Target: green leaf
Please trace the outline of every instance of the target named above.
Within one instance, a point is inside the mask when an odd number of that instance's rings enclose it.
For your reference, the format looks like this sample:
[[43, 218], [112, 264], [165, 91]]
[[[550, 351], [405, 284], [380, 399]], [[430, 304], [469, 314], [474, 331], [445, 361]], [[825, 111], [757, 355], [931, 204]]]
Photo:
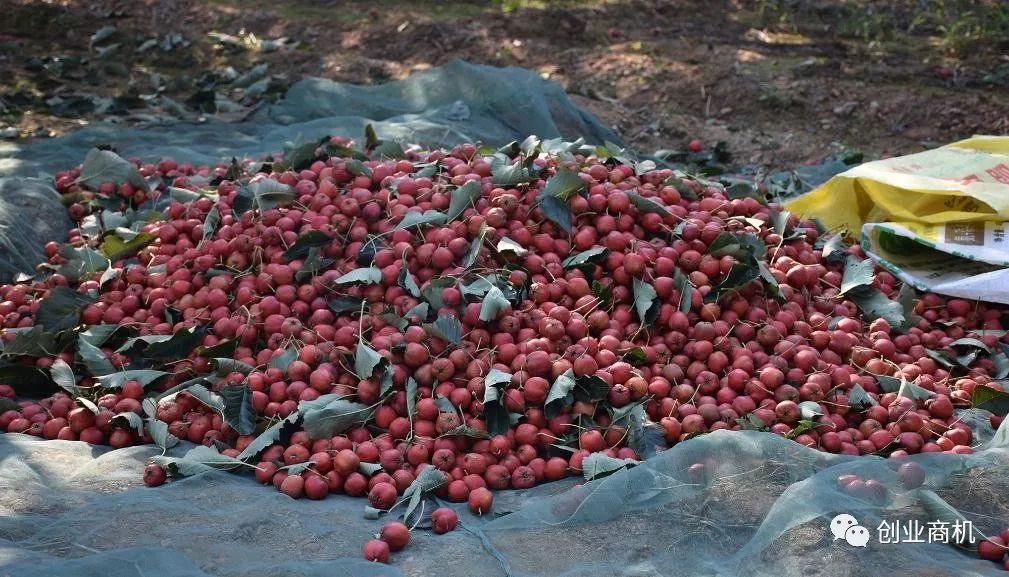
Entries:
[[636, 347], [626, 351], [623, 355], [622, 360], [634, 366], [639, 366], [645, 363], [647, 359], [644, 349], [640, 347]]
[[878, 404], [859, 384], [855, 384], [850, 391], [848, 395], [848, 406], [853, 409], [862, 410], [874, 405]]
[[493, 286], [487, 293], [481, 305], [479, 316], [480, 321], [490, 322], [496, 319], [501, 311], [509, 309], [512, 305], [497, 286]]
[[680, 299], [678, 305], [678, 310], [683, 313], [688, 313], [692, 305], [692, 293], [694, 289], [687, 276], [683, 273], [681, 269], [677, 267], [674, 273], [673, 280], [676, 287], [680, 293]]
[[626, 468], [631, 468], [641, 463], [633, 459], [619, 459], [611, 457], [602, 453], [593, 453], [584, 459], [582, 465], [582, 470], [585, 480], [589, 481], [609, 475]]
[[233, 372], [237, 372], [244, 375], [248, 375], [256, 371], [255, 367], [228, 357], [213, 357], [211, 360], [211, 365], [214, 370], [216, 375], [223, 377]]
[[933, 392], [916, 385], [902, 378], [902, 382], [897, 396], [909, 398], [916, 401], [926, 399], [933, 396]]
[[540, 200], [542, 203], [543, 197], [552, 197], [561, 200], [565, 207], [570, 198], [585, 188], [585, 183], [578, 173], [564, 169], [558, 169], [554, 175], [547, 180], [542, 189], [540, 195]]
[[529, 251], [515, 241], [507, 237], [503, 237], [495, 247], [498, 253], [511, 252], [518, 256], [523, 256]]
[[761, 260], [758, 264], [759, 273], [759, 277], [763, 280], [768, 293], [774, 298], [780, 301], [785, 301], [784, 296], [776, 279], [765, 261]]
[[263, 450], [275, 443], [287, 444], [292, 434], [297, 430], [301, 420], [301, 412], [292, 412], [289, 416], [275, 423], [258, 436], [239, 454], [237, 458], [242, 461], [248, 462], [256, 459]]
[[36, 322], [50, 332], [58, 332], [72, 328], [78, 325], [81, 312], [86, 306], [95, 302], [96, 298], [88, 295], [83, 295], [72, 289], [61, 286], [55, 286], [50, 291], [48, 296], [41, 301], [36, 317]]
[[588, 402], [597, 402], [603, 400], [607, 395], [609, 391], [609, 385], [601, 378], [595, 375], [583, 375], [575, 378], [576, 385], [573, 392], [576, 399]]
[[72, 369], [62, 358], [56, 358], [50, 368], [50, 374], [53, 381], [60, 387], [69, 393], [74, 398], [80, 396], [80, 391], [77, 385], [77, 381]]
[[[15, 333], [15, 338], [4, 347], [0, 341], [0, 356], [16, 357], [21, 356], [44, 357], [52, 356], [58, 353], [56, 335], [45, 331], [41, 325], [36, 325], [27, 330], [19, 330]], [[14, 332], [11, 328], [7, 330]]]
[[[131, 240], [125, 240], [116, 234], [111, 234], [104, 237], [101, 247], [101, 251], [109, 260], [113, 262], [131, 257], [144, 248], [152, 243], [157, 237], [151, 233], [141, 233], [136, 235]], [[217, 210], [216, 207], [212, 210]]]
[[362, 341], [360, 341], [357, 346], [355, 354], [355, 374], [361, 379], [371, 379], [376, 368], [388, 362], [388, 360]]
[[110, 182], [117, 185], [128, 183], [138, 190], [150, 193], [150, 188], [137, 167], [110, 150], [101, 150], [97, 148], [92, 148], [85, 157], [79, 176], [76, 181], [81, 186], [90, 190], [97, 191], [101, 183]]
[[383, 141], [372, 150], [372, 158], [397, 160], [404, 159], [408, 156], [407, 155], [402, 144], [396, 141]]
[[488, 226], [484, 222], [481, 226], [476, 236], [472, 242], [469, 250], [463, 260], [463, 265], [464, 269], [468, 269], [476, 263], [482, 249]]
[[286, 374], [287, 368], [299, 357], [299, 350], [293, 345], [287, 347], [282, 354], [271, 358], [268, 363], [268, 368], [278, 368]]
[[830, 262], [842, 262], [845, 258], [845, 253], [843, 244], [844, 238], [843, 233], [839, 232], [831, 237], [824, 245], [821, 253], [824, 260]]
[[219, 413], [223, 413], [225, 406], [223, 398], [210, 390], [202, 384], [195, 384], [186, 389], [187, 393], [206, 406]]
[[373, 176], [373, 171], [360, 160], [356, 159], [349, 159], [345, 164], [347, 171], [356, 176], [364, 176], [370, 178]]
[[141, 356], [145, 359], [163, 360], [167, 359], [176, 360], [185, 357], [202, 342], [203, 334], [203, 328], [192, 327], [188, 329], [180, 330], [171, 335], [154, 335], [131, 338], [116, 351], [135, 357]]
[[527, 167], [522, 162], [512, 164], [502, 160], [497, 162], [492, 162], [492, 171], [491, 175], [492, 183], [495, 187], [509, 188], [530, 182], [535, 178]]
[[744, 261], [750, 258], [761, 260], [766, 256], [766, 247], [761, 239], [752, 233], [729, 233], [725, 232], [718, 235], [708, 248], [708, 253], [714, 256], [720, 256], [731, 255], [739, 261]]
[[546, 193], [546, 188], [540, 190], [538, 198], [538, 206], [546, 218], [554, 222], [570, 235], [572, 231], [572, 216], [570, 206], [566, 201]]
[[440, 315], [434, 323], [424, 324], [423, 327], [428, 334], [447, 342], [457, 345], [461, 343], [462, 333], [462, 325], [457, 317], [445, 315]]
[[568, 404], [568, 396], [571, 395], [577, 383], [572, 369], [569, 369], [557, 377], [551, 387], [544, 405], [544, 411], [548, 419], [552, 418], [560, 414], [563, 407]]
[[342, 433], [355, 426], [369, 422], [375, 410], [375, 406], [368, 406], [343, 400], [337, 400], [330, 403], [323, 408], [310, 410], [304, 413], [303, 428], [308, 434], [311, 439], [327, 438]]
[[1000, 416], [1006, 416], [1009, 412], [1009, 394], [984, 385], [979, 385], [974, 388], [972, 395], [972, 408], [977, 409], [983, 409]]
[[40, 398], [45, 397], [58, 390], [47, 373], [33, 366], [9, 365], [0, 362], [0, 383], [10, 383], [15, 384], [19, 396], [30, 398]]
[[287, 204], [296, 200], [297, 196], [295, 190], [290, 186], [269, 178], [265, 178], [248, 184], [247, 188], [252, 197], [254, 205], [263, 211], [271, 209], [283, 204]]
[[407, 503], [404, 515], [405, 520], [409, 522], [411, 515], [416, 511], [425, 495], [433, 491], [446, 482], [447, 478], [445, 474], [434, 467], [424, 467], [416, 478], [404, 492], [401, 498], [394, 507], [402, 503]]
[[97, 347], [101, 346], [120, 332], [130, 333], [132, 329], [120, 325], [112, 324], [89, 325], [85, 330], [78, 333], [78, 338], [79, 342], [86, 342]]
[[198, 445], [180, 458], [163, 456], [156, 456], [152, 460], [168, 470], [174, 475], [182, 477], [191, 476], [207, 472], [211, 470], [234, 470], [246, 465], [241, 460], [223, 455], [215, 449], [202, 445]]
[[798, 404], [802, 419], [813, 421], [815, 418], [823, 415], [823, 411], [821, 407], [818, 403], [811, 401], [803, 401]]
[[469, 181], [462, 186], [457, 188], [451, 192], [449, 208], [447, 212], [447, 222], [455, 221], [468, 207], [472, 206], [482, 193], [482, 189], [479, 181]]
[[659, 313], [660, 305], [655, 289], [649, 284], [636, 277], [633, 280], [633, 285], [634, 307], [643, 326], [651, 325], [657, 318]]
[[332, 238], [328, 235], [321, 231], [313, 230], [300, 235], [292, 246], [283, 253], [283, 257], [285, 261], [289, 262], [296, 259], [301, 259], [307, 256], [311, 248], [320, 248], [324, 247], [332, 242]]
[[489, 434], [484, 430], [475, 429], [466, 425], [461, 425], [444, 433], [439, 437], [462, 436], [478, 439], [485, 439], [489, 438]]
[[372, 284], [381, 284], [382, 280], [382, 274], [381, 269], [374, 267], [366, 267], [353, 270], [339, 277], [332, 282], [339, 286], [355, 283]]
[[328, 307], [335, 313], [340, 314], [360, 311], [363, 299], [355, 297], [338, 297], [327, 301]]
[[563, 268], [573, 268], [582, 266], [590, 263], [594, 263], [605, 260], [610, 251], [604, 247], [594, 247], [565, 258], [562, 262]]
[[131, 380], [136, 381], [146, 388], [149, 385], [165, 377], [170, 376], [168, 372], [153, 370], [128, 370], [97, 377], [102, 387], [112, 389], [120, 389], [122, 385]]
[[78, 248], [68, 245], [64, 245], [59, 250], [59, 255], [67, 260], [56, 268], [56, 272], [63, 275], [71, 282], [89, 279], [94, 273], [107, 270], [111, 262], [103, 255], [87, 246]]
[[630, 200], [637, 208], [640, 214], [654, 213], [658, 214], [664, 218], [671, 215], [670, 211], [663, 205], [650, 198], [643, 197], [636, 193], [632, 192], [628, 192], [627, 194]]
[[407, 414], [411, 430], [410, 436], [412, 437], [413, 433], [413, 416], [415, 412], [415, 408], [417, 399], [417, 392], [418, 384], [412, 376], [407, 379], [405, 388], [406, 396], [406, 402]]
[[213, 237], [220, 223], [221, 217], [219, 209], [215, 204], [208, 214], [203, 225], [203, 240], [205, 241]]
[[483, 413], [488, 433], [493, 436], [506, 434], [511, 424], [508, 412], [502, 400], [503, 396], [503, 390], [511, 383], [512, 375], [496, 369], [491, 369], [484, 378], [484, 384]]
[[406, 213], [401, 221], [396, 227], [397, 230], [407, 228], [412, 226], [439, 225], [446, 224], [449, 220], [447, 215], [442, 212], [434, 210], [428, 210], [423, 212], [415, 211], [410, 211]]
[[179, 443], [179, 439], [170, 433], [168, 428], [168, 424], [152, 416], [146, 420], [147, 425], [147, 429], [154, 443], [164, 451], [173, 447]]
[[256, 413], [252, 405], [252, 392], [247, 384], [223, 386], [219, 392], [224, 401], [223, 417], [227, 423], [241, 435], [249, 435], [254, 432], [256, 425]]
[[869, 286], [872, 284], [874, 277], [874, 266], [871, 259], [860, 260], [853, 256], [849, 256], [846, 263], [841, 285], [839, 295], [843, 295], [849, 291], [858, 287]]
[[110, 420], [110, 425], [116, 427], [133, 429], [138, 437], [143, 435], [144, 429], [143, 419], [137, 413], [131, 412], [120, 412], [112, 417]]
[[420, 289], [414, 277], [409, 271], [405, 260], [402, 264], [397, 280], [398, 286], [404, 289], [409, 294], [415, 298], [418, 298], [422, 295]]
[[440, 309], [444, 307], [444, 301], [442, 297], [445, 288], [454, 286], [456, 281], [448, 277], [435, 277], [430, 280], [422, 290], [422, 297], [435, 309]]
[[367, 123], [365, 127], [364, 145], [365, 149], [370, 151], [380, 144], [381, 141], [378, 137], [373, 125], [371, 123]]
[[901, 330], [906, 326], [906, 320], [903, 313], [903, 308], [899, 302], [893, 301], [875, 287], [867, 287], [863, 286], [853, 290], [845, 296], [857, 305], [870, 322], [878, 318], [884, 318], [894, 328]]

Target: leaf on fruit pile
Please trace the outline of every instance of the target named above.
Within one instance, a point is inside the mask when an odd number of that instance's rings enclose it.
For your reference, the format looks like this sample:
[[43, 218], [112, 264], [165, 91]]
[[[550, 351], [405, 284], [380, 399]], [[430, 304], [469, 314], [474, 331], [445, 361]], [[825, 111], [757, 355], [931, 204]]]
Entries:
[[636, 277], [633, 280], [633, 287], [634, 307], [642, 326], [646, 326], [650, 325], [657, 319], [661, 303], [660, 303], [655, 290], [651, 285]]
[[845, 258], [844, 239], [843, 231], [840, 231], [832, 236], [824, 245], [822, 251], [822, 257], [825, 261], [837, 263], [844, 262]]
[[428, 494], [447, 482], [447, 478], [445, 474], [434, 467], [424, 467], [416, 478], [404, 492], [401, 498], [393, 507], [394, 508], [405, 502], [406, 506], [404, 513], [404, 522], [412, 526], [416, 522], [410, 518], [420, 505], [423, 498]]
[[216, 375], [222, 377], [226, 376], [230, 373], [237, 372], [244, 375], [248, 375], [256, 371], [256, 367], [247, 364], [229, 357], [215, 357], [211, 359], [211, 365]]
[[609, 385], [602, 378], [595, 375], [585, 375], [575, 377], [575, 387], [573, 391], [574, 399], [587, 402], [597, 402], [603, 400], [607, 395], [609, 391]]
[[429, 303], [433, 309], [437, 310], [445, 307], [443, 296], [444, 289], [454, 286], [456, 281], [452, 278], [448, 277], [434, 277], [422, 289], [422, 295], [425, 301]]
[[324, 247], [332, 242], [332, 238], [328, 235], [321, 231], [313, 230], [300, 235], [291, 247], [286, 250], [283, 254], [283, 258], [287, 262], [297, 259], [302, 259], [307, 256], [311, 248], [320, 248]]
[[926, 399], [932, 397], [934, 393], [913, 383], [903, 378], [897, 396], [909, 398], [916, 401]]
[[[274, 208], [279, 205], [293, 202], [297, 197], [295, 191], [292, 187], [272, 179], [266, 178], [248, 184], [247, 187], [252, 196], [254, 205], [263, 211]], [[245, 212], [234, 208], [234, 204], [232, 208], [238, 212]]]
[[901, 304], [891, 300], [879, 290], [873, 287], [861, 287], [850, 292], [845, 296], [858, 306], [869, 322], [878, 318], [884, 318], [895, 330], [903, 330], [907, 324]]
[[195, 349], [197, 355], [208, 358], [216, 358], [232, 356], [238, 345], [238, 339], [227, 339], [221, 341], [215, 345], [209, 346], [200, 346]]
[[277, 443], [285, 445], [287, 444], [291, 436], [299, 427], [302, 416], [299, 408], [299, 412], [293, 412], [285, 418], [277, 422], [265, 430], [258, 436], [238, 455], [237, 459], [247, 462], [255, 459], [264, 450], [271, 445]]
[[192, 327], [187, 329], [180, 330], [171, 335], [151, 335], [132, 338], [126, 341], [116, 352], [135, 358], [141, 357], [145, 360], [176, 360], [185, 357], [202, 342], [204, 327]]
[[493, 186], [505, 188], [510, 188], [530, 182], [535, 178], [531, 172], [524, 164], [520, 162], [512, 164], [501, 158], [496, 158], [492, 163], [491, 177]]
[[144, 431], [144, 424], [141, 416], [133, 412], [120, 412], [112, 417], [110, 420], [110, 425], [114, 427], [127, 428], [133, 429], [138, 437], [142, 436]]
[[585, 188], [585, 181], [580, 177], [578, 173], [570, 170], [562, 169], [558, 169], [554, 175], [547, 180], [543, 187], [539, 196], [541, 201], [544, 196], [556, 198], [562, 201], [565, 207], [568, 207], [568, 200]]
[[241, 435], [251, 435], [255, 429], [257, 416], [252, 404], [252, 392], [247, 384], [223, 386], [219, 392], [224, 402], [223, 417], [226, 422]]
[[466, 209], [474, 205], [475, 201], [480, 197], [482, 190], [480, 183], [477, 181], [470, 181], [452, 191], [450, 195], [450, 202], [447, 214], [447, 221], [452, 222], [462, 215]]
[[168, 428], [168, 424], [152, 416], [146, 420], [147, 430], [156, 446], [160, 447], [164, 451], [173, 447], [179, 443], [179, 439], [170, 433]]
[[592, 453], [583, 460], [582, 465], [582, 470], [585, 480], [589, 481], [612, 474], [620, 470], [633, 467], [641, 463], [633, 459], [619, 459], [611, 457], [602, 453]]
[[728, 255], [732, 256], [739, 261], [743, 261], [749, 258], [755, 258], [761, 261], [766, 255], [766, 246], [760, 238], [751, 233], [733, 233], [723, 232], [718, 235], [708, 248], [708, 254], [718, 257]]
[[80, 314], [86, 306], [95, 302], [96, 298], [88, 295], [83, 295], [69, 288], [55, 285], [41, 302], [36, 315], [36, 322], [50, 332], [58, 332], [73, 328], [79, 324]]
[[862, 386], [856, 383], [851, 389], [848, 394], [848, 407], [858, 410], [865, 409], [871, 406], [878, 404], [873, 398], [869, 396]]
[[346, 161], [345, 166], [348, 172], [356, 176], [364, 176], [370, 178], [373, 176], [373, 171], [360, 160], [356, 159], [353, 159]]
[[491, 369], [484, 378], [483, 414], [486, 424], [488, 433], [492, 436], [506, 434], [511, 424], [509, 415], [503, 401], [503, 391], [511, 383], [512, 375], [496, 369]]
[[45, 397], [58, 390], [46, 372], [33, 366], [13, 365], [0, 361], [0, 383], [12, 383], [16, 384], [18, 395], [27, 398], [40, 398]]
[[511, 308], [511, 302], [505, 297], [503, 292], [497, 286], [493, 286], [487, 293], [481, 305], [479, 316], [480, 321], [490, 322], [496, 319], [501, 311]]
[[[113, 262], [128, 258], [135, 255], [139, 251], [152, 243], [157, 237], [151, 233], [141, 233], [134, 236], [128, 240], [124, 239], [117, 233], [113, 233], [103, 237], [101, 248], [101, 253], [105, 255], [109, 260]], [[215, 206], [213, 210], [217, 210]]]
[[972, 404], [972, 408], [986, 410], [994, 414], [1002, 416], [1009, 415], [1009, 394], [984, 385], [977, 385], [973, 391], [971, 400]]
[[639, 366], [645, 363], [647, 359], [645, 351], [642, 347], [635, 347], [625, 352], [622, 357], [622, 360], [634, 366]]
[[53, 381], [61, 388], [75, 398], [81, 395], [77, 384], [76, 378], [71, 367], [62, 358], [56, 358], [50, 368], [50, 374]]
[[404, 289], [407, 293], [415, 298], [419, 298], [421, 296], [421, 292], [415, 278], [408, 270], [407, 263], [404, 258], [397, 280], [397, 283], [399, 287]]
[[382, 467], [380, 463], [373, 463], [369, 462], [361, 461], [358, 466], [358, 471], [367, 477], [371, 477], [382, 470]]
[[572, 268], [581, 267], [585, 265], [595, 263], [604, 260], [610, 252], [606, 247], [594, 247], [565, 258], [562, 262], [563, 268]]
[[462, 325], [457, 317], [445, 315], [440, 315], [434, 323], [426, 323], [422, 325], [426, 332], [430, 335], [450, 343], [457, 345], [461, 343], [462, 335]]
[[507, 237], [503, 237], [498, 243], [495, 248], [500, 253], [511, 252], [518, 256], [523, 256], [529, 251], [515, 241]]
[[339, 286], [356, 283], [371, 284], [381, 284], [382, 280], [382, 271], [376, 267], [365, 267], [355, 269], [337, 278], [332, 282]]
[[860, 260], [853, 256], [849, 256], [846, 262], [840, 289], [839, 296], [845, 294], [855, 288], [866, 286], [871, 286], [874, 278], [874, 265], [871, 259]]
[[484, 430], [476, 429], [466, 425], [461, 425], [459, 426], [447, 431], [440, 436], [442, 437], [463, 436], [475, 439], [485, 439], [489, 438], [488, 432]]
[[468, 269], [477, 263], [487, 232], [487, 224], [485, 223], [481, 225], [481, 226], [477, 234], [471, 243], [470, 248], [463, 260], [463, 265], [464, 269]]
[[407, 228], [413, 226], [425, 226], [442, 225], [448, 222], [448, 218], [446, 214], [442, 212], [434, 210], [428, 210], [423, 212], [415, 211], [408, 211], [400, 222], [396, 227], [397, 230]]
[[268, 362], [268, 368], [275, 368], [280, 370], [286, 374], [287, 368], [299, 357], [299, 351], [295, 346], [291, 345], [286, 348], [280, 355], [272, 356]]
[[126, 334], [135, 334], [135, 331], [129, 327], [113, 324], [100, 324], [89, 326], [84, 330], [78, 333], [78, 338], [79, 342], [86, 342], [97, 347], [101, 346], [114, 337]]
[[628, 192], [627, 194], [630, 200], [637, 208], [640, 214], [654, 213], [658, 214], [664, 218], [671, 215], [670, 211], [663, 205], [653, 199], [644, 197], [634, 192]]
[[199, 445], [189, 451], [181, 458], [162, 456], [153, 457], [152, 461], [167, 469], [174, 476], [185, 477], [208, 472], [212, 470], [234, 470], [247, 465], [241, 460], [223, 455], [213, 448]]
[[780, 301], [785, 301], [784, 296], [780, 289], [779, 283], [773, 275], [770, 269], [765, 261], [760, 261], [758, 265], [760, 278], [764, 281], [765, 287], [770, 296]]
[[54, 268], [56, 272], [66, 277], [68, 281], [73, 282], [89, 279], [94, 273], [107, 270], [111, 262], [102, 254], [87, 246], [78, 248], [67, 245], [63, 245], [59, 250], [59, 255], [64, 258], [65, 262]]
[[417, 398], [417, 392], [418, 384], [414, 378], [411, 375], [407, 380], [405, 388], [406, 398], [406, 403], [407, 415], [410, 426], [410, 436], [412, 439], [413, 433], [414, 419], [414, 415]]
[[54, 356], [57, 352], [57, 340], [54, 334], [45, 331], [41, 325], [36, 325], [27, 329], [6, 329], [10, 332], [15, 333], [15, 338], [5, 345], [0, 341], [0, 355], [11, 357], [22, 356], [43, 357]]
[[678, 266], [673, 275], [674, 284], [680, 293], [680, 299], [677, 307], [680, 312], [687, 313], [690, 311], [692, 304], [692, 293], [694, 289], [688, 278]]
[[547, 418], [552, 418], [560, 414], [564, 406], [570, 404], [569, 395], [571, 395], [577, 383], [572, 369], [569, 369], [557, 377], [551, 387], [544, 405], [544, 411]]
[[302, 427], [312, 439], [328, 438], [346, 431], [355, 426], [363, 424], [370, 420], [376, 408], [375, 406], [369, 406], [344, 400], [336, 400], [319, 409], [308, 410], [303, 415]]
[[803, 401], [798, 404], [798, 408], [800, 409], [801, 418], [803, 419], [812, 421], [819, 417], [823, 416], [823, 410], [819, 403], [812, 401]]
[[331, 311], [337, 314], [360, 311], [363, 299], [356, 297], [337, 297], [327, 301], [327, 304]]
[[363, 341], [359, 341], [355, 353], [355, 374], [361, 379], [370, 379], [374, 375], [375, 369], [388, 363], [388, 359], [379, 354], [376, 350], [367, 345]]
[[138, 190], [150, 192], [149, 186], [136, 166], [112, 151], [93, 148], [86, 155], [76, 182], [83, 187], [96, 192], [101, 184], [108, 182], [118, 185], [128, 183]]
[[124, 384], [129, 381], [136, 381], [146, 388], [149, 385], [165, 377], [170, 376], [168, 372], [153, 370], [128, 370], [97, 377], [102, 387], [113, 389], [119, 389]]
[[570, 206], [567, 202], [556, 197], [545, 193], [545, 189], [541, 189], [538, 199], [538, 206], [545, 217], [560, 226], [563, 230], [569, 234], [572, 232], [572, 216]]

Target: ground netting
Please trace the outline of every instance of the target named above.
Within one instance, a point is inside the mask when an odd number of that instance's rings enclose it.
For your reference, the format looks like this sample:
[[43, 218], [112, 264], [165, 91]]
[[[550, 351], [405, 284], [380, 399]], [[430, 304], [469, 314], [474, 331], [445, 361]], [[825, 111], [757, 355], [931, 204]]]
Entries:
[[[0, 574], [21, 577], [65, 575], [214, 576], [463, 576], [690, 575], [858, 576], [863, 575], [996, 575], [1002, 566], [978, 559], [972, 550], [947, 543], [882, 543], [880, 527], [942, 524], [949, 529], [972, 522], [974, 540], [1003, 530], [1009, 517], [1008, 429], [991, 434], [986, 413], [971, 411], [977, 441], [985, 443], [972, 455], [931, 454], [899, 459], [830, 455], [768, 433], [720, 431], [683, 442], [635, 467], [579, 485], [577, 479], [545, 484], [530, 490], [499, 492], [491, 517], [460, 514], [462, 529], [442, 536], [416, 530], [410, 545], [389, 566], [362, 561], [360, 547], [387, 519], [366, 520], [362, 500], [333, 495], [321, 502], [293, 500], [244, 476], [212, 471], [149, 489], [141, 485], [141, 470], [158, 449], [152, 445], [119, 450], [11, 434], [0, 436]], [[560, 88], [527, 71], [454, 63], [398, 82], [368, 89], [309, 79], [293, 87], [283, 103], [262, 109], [243, 123], [175, 124], [133, 130], [110, 125], [88, 127], [68, 137], [28, 147], [0, 149], [0, 176], [37, 177], [78, 163], [93, 144], [113, 143], [123, 156], [161, 157], [213, 164], [224, 157], [264, 155], [288, 141], [312, 139], [327, 134], [359, 135], [370, 121], [382, 137], [436, 146], [475, 141], [499, 144], [531, 134], [600, 143], [617, 137], [569, 101]], [[18, 251], [48, 237], [61, 240], [70, 225], [54, 191], [43, 189], [37, 202], [18, 202], [52, 214], [27, 216], [23, 209], [0, 205], [0, 241], [9, 245], [4, 254], [22, 254], [24, 263], [6, 256], [0, 274], [25, 270], [42, 257]], [[838, 514], [850, 514], [872, 537], [863, 548], [833, 536], [830, 523]], [[905, 462], [920, 463], [928, 474], [922, 486], [898, 478], [896, 468]], [[877, 484], [876, 492], [841, 491], [838, 479], [848, 475]], [[15, 201], [6, 187], [27, 191], [24, 181], [0, 179], [3, 204]], [[25, 231], [26, 218], [52, 229]]]
[[[1003, 568], [947, 543], [885, 543], [880, 543], [882, 522], [901, 528], [943, 523], [951, 533], [958, 519], [972, 522], [975, 538], [1001, 530], [1008, 506], [1002, 497], [1009, 488], [1009, 431], [1004, 429], [974, 455], [920, 455], [909, 458], [929, 472], [921, 488], [905, 488], [894, 471], [902, 461], [826, 454], [767, 433], [719, 431], [675, 446], [630, 469], [577, 486], [570, 480], [499, 494], [492, 519], [460, 514], [462, 529], [442, 536], [416, 530], [410, 546], [390, 566], [361, 561], [359, 547], [385, 520], [364, 520], [361, 500], [332, 496], [321, 502], [293, 500], [276, 491], [254, 488], [252, 478], [214, 471], [151, 489], [140, 486], [141, 469], [157, 448], [139, 447], [110, 451], [76, 442], [49, 441], [13, 434], [0, 436], [0, 535], [0, 573], [17, 577], [64, 575], [271, 576], [442, 576], [446, 577], [620, 575], [773, 575], [779, 577], [807, 575], [997, 575]], [[864, 549], [832, 536], [830, 520], [842, 512], [852, 515], [872, 536]], [[879, 481], [887, 489], [883, 497], [854, 497], [838, 489], [837, 477], [848, 474]]]

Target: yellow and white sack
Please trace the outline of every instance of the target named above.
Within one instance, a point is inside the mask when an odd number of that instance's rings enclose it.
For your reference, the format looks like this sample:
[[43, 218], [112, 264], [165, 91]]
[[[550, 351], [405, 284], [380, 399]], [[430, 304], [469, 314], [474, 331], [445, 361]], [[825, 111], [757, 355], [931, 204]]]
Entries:
[[830, 229], [860, 230], [863, 248], [869, 256], [903, 280], [922, 290], [929, 290], [957, 297], [1009, 304], [1009, 141], [1009, 137], [979, 136], [916, 154], [865, 163], [838, 175], [817, 189], [788, 203], [787, 208], [794, 213], [817, 217]]

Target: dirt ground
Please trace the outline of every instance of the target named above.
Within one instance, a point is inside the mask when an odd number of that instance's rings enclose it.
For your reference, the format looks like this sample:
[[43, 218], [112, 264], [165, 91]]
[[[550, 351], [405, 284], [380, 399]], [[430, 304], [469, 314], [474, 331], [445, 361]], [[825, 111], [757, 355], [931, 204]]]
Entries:
[[599, 116], [637, 150], [682, 149], [692, 137], [709, 144], [724, 140], [736, 163], [786, 168], [844, 150], [862, 151], [869, 157], [910, 152], [977, 133], [1005, 134], [1009, 123], [1009, 8], [993, 0], [924, 0], [914, 3], [885, 0], [656, 0], [539, 2], [516, 0], [481, 1], [185, 0], [0, 0], [0, 137], [42, 138], [63, 134], [98, 118], [131, 123], [212, 113], [238, 119], [260, 101], [280, 98], [287, 86], [305, 76], [317, 76], [358, 83], [381, 83], [458, 57], [482, 64], [528, 67], [562, 84], [580, 105]]

